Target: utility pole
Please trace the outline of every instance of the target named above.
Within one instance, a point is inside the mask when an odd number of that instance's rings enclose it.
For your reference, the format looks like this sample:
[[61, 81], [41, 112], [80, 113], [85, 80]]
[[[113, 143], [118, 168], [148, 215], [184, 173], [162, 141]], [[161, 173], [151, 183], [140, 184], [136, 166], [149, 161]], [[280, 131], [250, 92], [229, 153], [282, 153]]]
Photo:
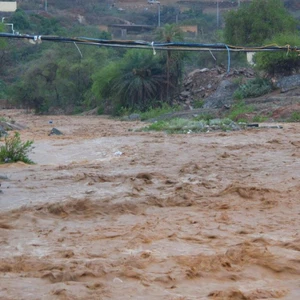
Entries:
[[178, 21], [180, 12], [180, 8], [178, 6], [176, 9], [176, 24], [178, 24]]
[[161, 25], [160, 18], [160, 3], [158, 3], [158, 27], [162, 26]]
[[217, 0], [217, 28], [219, 28], [219, 0]]
[[47, 0], [44, 0], [45, 4], [45, 11], [47, 11]]

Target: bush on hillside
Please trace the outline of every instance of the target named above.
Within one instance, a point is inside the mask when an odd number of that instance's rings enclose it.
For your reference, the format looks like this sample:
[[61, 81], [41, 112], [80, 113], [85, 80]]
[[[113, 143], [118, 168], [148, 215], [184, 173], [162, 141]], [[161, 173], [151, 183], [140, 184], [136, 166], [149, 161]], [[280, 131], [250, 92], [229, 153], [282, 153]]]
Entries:
[[297, 21], [284, 7], [283, 1], [279, 0], [254, 0], [247, 4], [243, 4], [237, 11], [232, 10], [227, 13], [225, 17], [225, 23], [224, 36], [227, 43], [234, 45], [240, 45], [244, 46], [249, 45], [260, 45], [264, 43], [266, 39], [271, 38], [279, 33], [297, 33]]
[[240, 85], [233, 95], [234, 99], [239, 99], [237, 100], [254, 97], [258, 97], [268, 93], [272, 91], [272, 84], [270, 80], [265, 78], [260, 78], [258, 77], [248, 81], [247, 83]]
[[293, 50], [293, 47], [300, 45], [300, 39], [299, 35], [293, 34], [280, 34], [275, 37], [271, 40], [267, 41], [267, 44], [272, 44], [280, 46], [291, 45], [290, 51], [270, 52], [262, 52], [255, 54], [254, 58], [257, 68], [264, 71], [273, 76], [277, 74], [286, 75], [290, 75], [300, 70], [300, 59], [299, 52]]

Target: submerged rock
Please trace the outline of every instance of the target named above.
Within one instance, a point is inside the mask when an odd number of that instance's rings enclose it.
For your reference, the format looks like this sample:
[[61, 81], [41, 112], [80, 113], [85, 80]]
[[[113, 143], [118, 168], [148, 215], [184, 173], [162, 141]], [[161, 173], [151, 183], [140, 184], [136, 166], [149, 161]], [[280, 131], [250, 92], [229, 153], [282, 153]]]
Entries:
[[59, 130], [55, 128], [52, 128], [49, 134], [49, 136], [54, 135], [63, 135], [63, 133]]

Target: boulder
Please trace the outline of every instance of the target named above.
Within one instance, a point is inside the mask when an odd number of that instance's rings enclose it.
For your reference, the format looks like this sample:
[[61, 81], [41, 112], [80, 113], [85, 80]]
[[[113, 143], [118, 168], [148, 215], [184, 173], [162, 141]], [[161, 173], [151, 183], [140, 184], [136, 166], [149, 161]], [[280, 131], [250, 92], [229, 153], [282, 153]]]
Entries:
[[52, 128], [49, 134], [49, 136], [54, 135], [63, 135], [63, 133], [57, 129], [56, 128]]
[[6, 121], [0, 121], [0, 126], [5, 130], [22, 130], [26, 128], [26, 126], [20, 124], [8, 122]]
[[132, 121], [137, 121], [141, 120], [141, 118], [140, 114], [130, 114], [128, 117], [129, 120]]
[[285, 77], [284, 77], [280, 79], [276, 82], [275, 86], [280, 89], [282, 93], [284, 93], [291, 90], [299, 87], [300, 85], [300, 74], [296, 74], [298, 75], [293, 75]]
[[230, 85], [228, 81], [236, 81], [235, 78], [247, 78], [245, 79], [253, 78], [255, 75], [253, 70], [248, 68], [232, 69], [228, 73], [225, 68], [219, 67], [210, 69], [206, 68], [202, 69], [197, 69], [187, 74], [183, 82], [183, 90], [178, 94], [177, 98], [173, 99], [174, 103], [184, 104], [185, 109], [194, 109], [194, 103], [204, 100], [205, 102], [206, 108], [211, 108], [230, 107], [234, 90], [237, 86]]
[[9, 135], [8, 134], [4, 128], [4, 127], [0, 125], [0, 137], [5, 136]]

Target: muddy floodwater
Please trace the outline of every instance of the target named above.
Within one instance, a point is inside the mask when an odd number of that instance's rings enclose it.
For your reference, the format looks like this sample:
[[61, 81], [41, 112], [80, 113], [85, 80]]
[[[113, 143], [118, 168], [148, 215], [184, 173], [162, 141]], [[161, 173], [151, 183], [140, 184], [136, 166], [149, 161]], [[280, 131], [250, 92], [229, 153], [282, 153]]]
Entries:
[[[283, 128], [251, 128], [242, 131], [176, 135], [168, 135], [164, 133], [135, 131], [145, 125], [139, 122], [123, 122], [99, 116], [37, 116], [16, 110], [4, 110], [2, 115], [28, 127], [20, 132], [22, 140], [34, 139], [34, 148], [29, 155], [36, 165], [20, 163], [0, 165], [1, 184], [0, 203], [0, 299], [48, 300], [57, 299], [164, 299], [168, 300], [217, 299], [286, 299], [295, 300], [300, 298], [300, 123], [282, 123]], [[64, 135], [48, 135], [53, 127], [59, 129]]]

